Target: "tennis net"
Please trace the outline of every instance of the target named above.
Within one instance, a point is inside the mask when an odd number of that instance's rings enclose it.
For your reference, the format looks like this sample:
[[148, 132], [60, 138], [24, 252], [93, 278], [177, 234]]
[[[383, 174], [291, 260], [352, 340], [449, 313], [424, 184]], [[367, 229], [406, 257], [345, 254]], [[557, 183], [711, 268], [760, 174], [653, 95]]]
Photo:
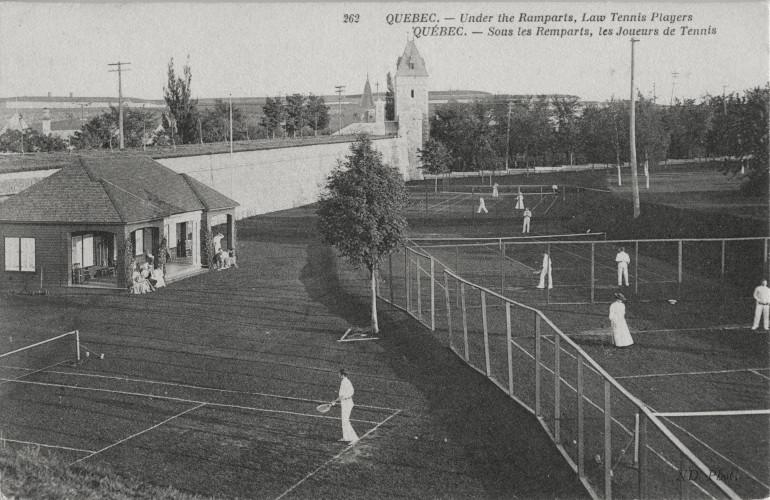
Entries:
[[78, 329], [0, 354], [0, 376], [4, 380], [18, 380], [60, 365], [80, 362], [80, 342]]

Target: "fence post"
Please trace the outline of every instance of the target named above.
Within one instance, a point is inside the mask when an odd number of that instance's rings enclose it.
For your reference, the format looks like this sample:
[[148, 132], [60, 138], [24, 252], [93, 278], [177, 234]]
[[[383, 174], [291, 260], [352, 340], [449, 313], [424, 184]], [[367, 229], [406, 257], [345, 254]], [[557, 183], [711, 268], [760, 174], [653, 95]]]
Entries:
[[579, 478], [585, 478], [584, 439], [584, 409], [583, 388], [584, 384], [583, 367], [583, 357], [581, 353], [577, 353], [576, 359], [577, 363], [577, 428], [577, 461]]
[[721, 281], [724, 282], [725, 276], [725, 259], [726, 241], [723, 239], [721, 242]]
[[501, 237], [499, 240], [500, 258], [500, 281], [501, 285], [500, 290], [501, 295], [504, 295], [504, 269], [505, 251], [505, 247]]
[[560, 435], [560, 387], [561, 383], [560, 368], [560, 353], [561, 349], [560, 344], [560, 338], [558, 333], [554, 332], [554, 401], [554, 439], [557, 444], [560, 444], [561, 440]]
[[604, 499], [612, 499], [612, 466], [611, 445], [612, 441], [611, 434], [612, 424], [611, 401], [611, 386], [609, 381], [605, 379], [604, 382], [604, 456], [603, 460], [604, 464]]
[[463, 327], [464, 343], [464, 354], [466, 363], [469, 359], [468, 331], [467, 326], [466, 302], [465, 299], [465, 283], [461, 281], [460, 284], [460, 292], [462, 316]]
[[[550, 286], [551, 282], [548, 278], [548, 275], [546, 275], [544, 285], [545, 283], [546, 300], [546, 304], [550, 304]], [[547, 243], [548, 265], [548, 269], [549, 273], [552, 273], [551, 243]]]
[[420, 265], [420, 257], [416, 256], [415, 260], [416, 282], [417, 304], [417, 308], [418, 318], [422, 321], [422, 307], [421, 284], [421, 279], [422, 269]]
[[683, 240], [679, 239], [678, 242], [678, 273], [677, 292], [677, 296], [679, 296], [681, 291], [682, 277], [682, 266], [683, 244]]
[[486, 298], [486, 294], [482, 289], [481, 294], [482, 316], [483, 331], [484, 341], [485, 363], [485, 371], [488, 378], [491, 374], [490, 363], [489, 345], [488, 336], [488, 324], [487, 315]]
[[612, 393], [612, 387], [609, 380], [604, 379], [604, 384], [604, 498], [612, 498], [612, 403], [611, 399]]
[[505, 306], [506, 308], [506, 331], [507, 349], [508, 371], [508, 381], [509, 395], [513, 397], [513, 383], [512, 350], [512, 336], [511, 313], [511, 306], [510, 302], [506, 302]]
[[392, 254], [389, 254], [388, 258], [389, 274], [389, 293], [391, 306], [391, 310], [395, 309], [394, 298], [393, 281], [394, 283], [393, 275], [392, 258]]
[[769, 238], [765, 238], [764, 240], [764, 244], [763, 265], [763, 270], [766, 277], [768, 273], [768, 242]]
[[541, 328], [541, 317], [535, 312], [535, 393], [535, 414], [538, 419], [541, 415], [541, 366], [540, 362], [541, 356], [541, 336], [540, 332]]
[[591, 242], [591, 265], [590, 269], [591, 273], [590, 277], [591, 281], [590, 286], [590, 300], [592, 304], [595, 303], [595, 243]]
[[430, 291], [431, 295], [430, 299], [431, 315], [431, 331], [435, 331], [435, 262], [433, 256], [430, 259]]
[[648, 499], [647, 484], [647, 419], [645, 413], [639, 413], [638, 453], [637, 473], [638, 471], [638, 494], [640, 500], [644, 500]]
[[452, 327], [452, 321], [450, 303], [450, 295], [448, 283], [448, 275], [445, 269], [444, 272], [444, 278], [445, 300], [447, 312], [447, 321], [449, 340], [449, 344], [452, 348], [452, 334], [453, 336]]
[[637, 239], [635, 242], [635, 246], [634, 269], [635, 294], [638, 295], [638, 287], [639, 283], [638, 270], [639, 248], [639, 242]]
[[410, 280], [409, 263], [409, 259], [408, 255], [410, 250], [405, 246], [404, 257], [405, 281], [405, 293], [406, 301], [405, 308], [408, 313], [411, 312], [410, 306], [411, 306]]
[[679, 470], [678, 469], [679, 474], [680, 492], [679, 498], [683, 500], [688, 498], [689, 494], [689, 471], [686, 471], [685, 468], [687, 464], [687, 460], [684, 452], [680, 451]]

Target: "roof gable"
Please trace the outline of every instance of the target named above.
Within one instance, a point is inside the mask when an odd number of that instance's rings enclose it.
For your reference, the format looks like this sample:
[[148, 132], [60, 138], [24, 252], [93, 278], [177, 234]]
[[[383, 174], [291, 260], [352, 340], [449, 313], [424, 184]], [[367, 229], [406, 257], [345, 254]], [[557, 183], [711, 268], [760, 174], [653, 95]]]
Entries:
[[187, 183], [207, 210], [216, 210], [230, 208], [234, 208], [240, 204], [210, 187], [186, 174], [179, 174]]

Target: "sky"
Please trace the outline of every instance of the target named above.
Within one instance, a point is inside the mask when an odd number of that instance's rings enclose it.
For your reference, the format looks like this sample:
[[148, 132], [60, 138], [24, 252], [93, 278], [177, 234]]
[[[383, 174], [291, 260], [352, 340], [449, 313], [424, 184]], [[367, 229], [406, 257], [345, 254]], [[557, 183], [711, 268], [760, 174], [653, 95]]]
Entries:
[[[0, 2], [0, 97], [34, 95], [117, 96], [117, 76], [107, 64], [122, 61], [131, 63], [123, 77], [124, 96], [161, 99], [169, 61], [173, 57], [178, 71], [189, 55], [195, 97], [244, 97], [300, 93], [333, 94], [336, 85], [346, 85], [345, 93], [361, 93], [368, 72], [374, 91], [378, 82], [383, 90], [387, 71], [393, 71], [408, 39], [413, 37], [430, 73], [429, 90], [471, 89], [497, 93], [530, 94], [563, 93], [601, 101], [614, 97], [628, 98], [630, 86], [631, 35], [599, 35], [599, 29], [659, 28], [658, 36], [642, 34], [635, 46], [635, 86], [643, 93], [668, 103], [672, 96], [695, 98], [764, 85], [768, 80], [768, 4], [766, 0], [740, 3], [639, 2], [503, 3], [354, 2], [274, 3], [26, 3]], [[590, 29], [594, 36], [489, 36], [489, 30], [538, 29]], [[520, 15], [570, 15], [575, 21], [521, 22]], [[462, 36], [423, 36], [423, 27], [463, 28]], [[400, 22], [404, 14], [424, 14], [436, 16], [416, 23]], [[706, 35], [680, 35], [681, 26], [717, 31]], [[683, 21], [651, 20], [653, 14], [693, 16]], [[461, 22], [464, 15], [492, 15], [492, 21]], [[608, 16], [603, 22], [582, 22], [583, 14]], [[636, 16], [638, 20], [612, 21], [611, 13]], [[499, 22], [499, 14], [513, 15], [514, 22]], [[345, 22], [345, 14], [357, 15], [357, 22]], [[676, 30], [676, 35], [662, 35], [667, 26]]]

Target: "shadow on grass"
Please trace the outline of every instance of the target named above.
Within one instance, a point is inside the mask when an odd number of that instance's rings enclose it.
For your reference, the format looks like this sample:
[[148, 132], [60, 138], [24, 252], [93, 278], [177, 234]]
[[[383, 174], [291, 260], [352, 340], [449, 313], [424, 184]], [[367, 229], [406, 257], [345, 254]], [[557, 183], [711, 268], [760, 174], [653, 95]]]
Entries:
[[[420, 439], [440, 443], [445, 437], [463, 450], [462, 460], [454, 465], [466, 470], [468, 475], [480, 483], [491, 498], [523, 497], [528, 498], [586, 498], [587, 494], [534, 417], [511, 400], [483, 377], [468, 367], [424, 328], [381, 301], [379, 311], [383, 353], [398, 379], [408, 383], [422, 393], [428, 405], [428, 409], [410, 408], [406, 411], [423, 413], [430, 424], [419, 427]], [[311, 298], [323, 304], [333, 313], [356, 325], [368, 325], [369, 306], [364, 283], [338, 263], [332, 250], [318, 243], [310, 243], [307, 248], [307, 262], [299, 277]], [[408, 447], [399, 453], [410, 454]]]

